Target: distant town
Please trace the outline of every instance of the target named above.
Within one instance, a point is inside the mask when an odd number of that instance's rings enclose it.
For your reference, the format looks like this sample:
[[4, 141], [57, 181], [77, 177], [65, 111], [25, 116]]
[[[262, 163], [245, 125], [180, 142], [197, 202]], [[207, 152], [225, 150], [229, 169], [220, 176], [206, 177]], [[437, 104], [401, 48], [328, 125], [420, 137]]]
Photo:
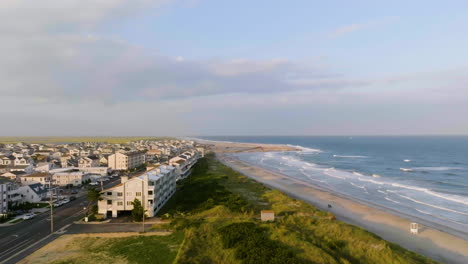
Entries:
[[204, 147], [189, 140], [167, 139], [163, 140], [139, 140], [127, 143], [116, 144], [97, 142], [88, 142], [64, 144], [47, 144], [19, 143], [0, 144], [0, 218], [2, 223], [13, 223], [35, 217], [36, 213], [43, 212], [48, 206], [58, 207], [87, 194], [87, 190], [92, 187], [101, 193], [97, 213], [92, 215], [93, 218], [117, 217], [121, 212], [133, 210], [133, 202], [136, 198], [141, 202], [147, 216], [151, 217], [166, 203], [176, 190], [176, 182], [189, 176], [192, 168], [199, 158], [204, 156]]

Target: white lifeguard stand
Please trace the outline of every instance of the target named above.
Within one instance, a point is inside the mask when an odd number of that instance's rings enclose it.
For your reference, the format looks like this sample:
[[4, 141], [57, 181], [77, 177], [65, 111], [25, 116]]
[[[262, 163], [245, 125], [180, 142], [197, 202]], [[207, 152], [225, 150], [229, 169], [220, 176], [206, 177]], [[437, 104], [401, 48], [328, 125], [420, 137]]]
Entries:
[[419, 232], [419, 224], [417, 223], [411, 223], [410, 226], [410, 233], [413, 234], [418, 234]]

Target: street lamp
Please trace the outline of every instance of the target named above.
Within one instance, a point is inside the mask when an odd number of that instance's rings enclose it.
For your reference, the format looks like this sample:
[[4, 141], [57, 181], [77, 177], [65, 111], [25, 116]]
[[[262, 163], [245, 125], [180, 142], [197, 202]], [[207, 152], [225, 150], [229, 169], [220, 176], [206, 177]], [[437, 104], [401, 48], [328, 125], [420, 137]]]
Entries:
[[85, 212], [85, 220], [84, 218], [85, 222], [88, 222], [88, 218], [87, 214], [86, 207], [83, 207], [83, 209]]

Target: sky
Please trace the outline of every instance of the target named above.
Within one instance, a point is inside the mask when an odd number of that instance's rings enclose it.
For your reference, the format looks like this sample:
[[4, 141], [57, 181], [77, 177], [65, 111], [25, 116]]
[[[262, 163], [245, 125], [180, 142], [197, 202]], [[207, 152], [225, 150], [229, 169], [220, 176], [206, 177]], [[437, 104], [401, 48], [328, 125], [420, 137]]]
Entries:
[[366, 0], [338, 1], [292, 0], [288, 1], [244, 0], [231, 1], [223, 0], [1, 0], [0, 6], [0, 114], [3, 119], [0, 136], [95, 136], [292, 135], [439, 135], [468, 134], [468, 6], [468, 1], [384, 1]]

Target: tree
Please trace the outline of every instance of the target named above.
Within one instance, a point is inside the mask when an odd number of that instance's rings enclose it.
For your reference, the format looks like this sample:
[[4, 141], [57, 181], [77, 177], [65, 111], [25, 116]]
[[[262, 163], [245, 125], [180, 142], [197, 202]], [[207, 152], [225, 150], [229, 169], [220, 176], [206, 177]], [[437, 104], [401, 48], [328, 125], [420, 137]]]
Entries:
[[139, 222], [143, 220], [143, 215], [144, 213], [143, 208], [141, 203], [136, 197], [132, 203], [133, 206], [132, 215], [134, 221]]
[[86, 214], [88, 215], [90, 210], [92, 209], [91, 206], [93, 204], [98, 202], [96, 201], [102, 200], [100, 191], [92, 187], [90, 188], [88, 188], [87, 196], [88, 202], [87, 208], [87, 212]]

